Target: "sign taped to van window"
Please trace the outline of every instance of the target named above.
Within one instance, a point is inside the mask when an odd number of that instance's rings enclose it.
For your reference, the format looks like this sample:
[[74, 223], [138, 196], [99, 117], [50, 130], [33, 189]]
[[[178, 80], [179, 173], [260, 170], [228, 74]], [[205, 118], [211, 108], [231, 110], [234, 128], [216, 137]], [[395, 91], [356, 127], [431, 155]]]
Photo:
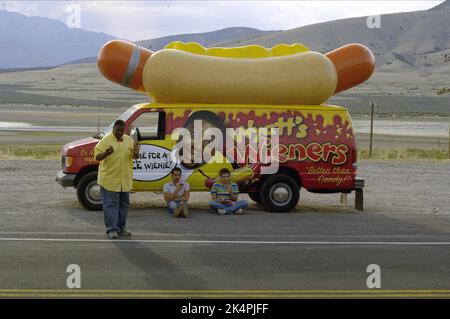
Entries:
[[171, 173], [176, 164], [172, 159], [171, 150], [158, 146], [144, 144], [140, 146], [140, 150], [139, 159], [133, 160], [133, 179], [139, 181], [155, 181], [163, 179]]

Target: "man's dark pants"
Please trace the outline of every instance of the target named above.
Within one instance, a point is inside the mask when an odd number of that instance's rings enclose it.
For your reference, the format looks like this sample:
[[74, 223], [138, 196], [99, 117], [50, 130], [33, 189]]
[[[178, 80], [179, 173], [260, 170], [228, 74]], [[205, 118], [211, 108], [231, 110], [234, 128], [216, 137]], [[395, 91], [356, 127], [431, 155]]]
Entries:
[[102, 187], [101, 188], [101, 196], [104, 214], [104, 218], [106, 229], [106, 234], [112, 231], [116, 231], [119, 233], [125, 228], [128, 212], [129, 202], [129, 192], [115, 192], [109, 191]]

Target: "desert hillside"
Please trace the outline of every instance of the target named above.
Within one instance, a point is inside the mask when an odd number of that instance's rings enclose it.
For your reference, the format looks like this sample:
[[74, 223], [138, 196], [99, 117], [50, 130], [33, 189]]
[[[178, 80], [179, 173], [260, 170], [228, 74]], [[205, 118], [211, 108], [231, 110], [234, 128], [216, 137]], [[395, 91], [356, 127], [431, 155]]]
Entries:
[[346, 44], [356, 42], [366, 45], [373, 51], [376, 58], [377, 69], [375, 74], [368, 82], [349, 92], [354, 93], [376, 93], [415, 95], [434, 95], [439, 87], [449, 86], [450, 62], [450, 0], [448, 0], [429, 10], [382, 15], [380, 19], [381, 28], [367, 28], [367, 17], [345, 19], [315, 24], [271, 34], [245, 41], [227, 43], [233, 46], [253, 44], [258, 44], [268, 47], [281, 43], [293, 43], [298, 42], [306, 44], [314, 51], [327, 52]]
[[169, 43], [173, 41], [193, 42], [197, 42], [207, 47], [216, 46], [220, 46], [224, 43], [236, 42], [234, 43], [250, 40], [262, 36], [274, 33], [279, 31], [264, 31], [252, 28], [242, 27], [231, 27], [223, 29], [209, 32], [186, 34], [180, 34], [153, 39], [143, 40], [136, 42], [139, 45], [152, 50], [153, 51], [159, 50], [163, 48]]
[[56, 20], [40, 17], [28, 17], [20, 13], [0, 10], [0, 69], [22, 68], [56, 66], [74, 60], [94, 56], [96, 56], [99, 49], [105, 42], [113, 38], [112, 36], [102, 33], [93, 32], [75, 28], [70, 28], [65, 24]]
[[[381, 15], [381, 28], [369, 29], [366, 25], [367, 17], [352, 18], [316, 24], [284, 31], [264, 31], [248, 28], [231, 28], [199, 34], [178, 35], [139, 42], [142, 45], [156, 50], [172, 40], [197, 41], [206, 46], [233, 46], [253, 44], [259, 44], [270, 47], [279, 43], [303, 43], [315, 50], [326, 52], [342, 45], [353, 42], [361, 42], [372, 49], [376, 57], [377, 67], [375, 73], [366, 83], [332, 97], [328, 102], [344, 105], [356, 112], [368, 113], [370, 100], [380, 105], [379, 113], [388, 114], [405, 114], [450, 115], [450, 95], [437, 95], [438, 88], [449, 87], [450, 61], [450, 0], [448, 0], [433, 8], [423, 11]], [[0, 71], [0, 104], [15, 103], [58, 105], [90, 105], [122, 107], [147, 100], [147, 96], [110, 82], [101, 76], [95, 62], [95, 57], [73, 63], [43, 70], [22, 70], [14, 72]]]

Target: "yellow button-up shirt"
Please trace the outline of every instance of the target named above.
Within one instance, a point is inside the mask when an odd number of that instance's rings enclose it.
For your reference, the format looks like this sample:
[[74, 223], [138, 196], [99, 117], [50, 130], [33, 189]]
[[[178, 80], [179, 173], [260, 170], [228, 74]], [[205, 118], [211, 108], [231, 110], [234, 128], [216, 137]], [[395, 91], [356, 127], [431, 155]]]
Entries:
[[130, 136], [123, 134], [122, 141], [118, 141], [112, 132], [105, 135], [96, 146], [94, 150], [94, 158], [100, 153], [105, 152], [111, 145], [115, 151], [111, 155], [107, 156], [104, 160], [100, 161], [97, 183], [107, 190], [114, 192], [130, 192], [132, 188], [133, 174], [133, 153], [129, 150], [134, 148], [134, 140]]

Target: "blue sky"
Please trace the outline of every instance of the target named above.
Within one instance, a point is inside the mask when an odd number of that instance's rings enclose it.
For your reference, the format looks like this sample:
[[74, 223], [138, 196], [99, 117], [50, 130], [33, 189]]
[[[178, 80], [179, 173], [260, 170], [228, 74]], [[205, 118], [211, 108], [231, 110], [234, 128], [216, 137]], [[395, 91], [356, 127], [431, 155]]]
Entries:
[[59, 20], [65, 23], [75, 23], [83, 29], [107, 33], [117, 37], [134, 41], [174, 34], [204, 32], [235, 26], [241, 26], [257, 28], [263, 30], [291, 29], [305, 25], [332, 20], [353, 17], [428, 9], [444, 1], [300, 1], [123, 1], [0, 1], [0, 9], [19, 12], [29, 16], [41, 16]]

